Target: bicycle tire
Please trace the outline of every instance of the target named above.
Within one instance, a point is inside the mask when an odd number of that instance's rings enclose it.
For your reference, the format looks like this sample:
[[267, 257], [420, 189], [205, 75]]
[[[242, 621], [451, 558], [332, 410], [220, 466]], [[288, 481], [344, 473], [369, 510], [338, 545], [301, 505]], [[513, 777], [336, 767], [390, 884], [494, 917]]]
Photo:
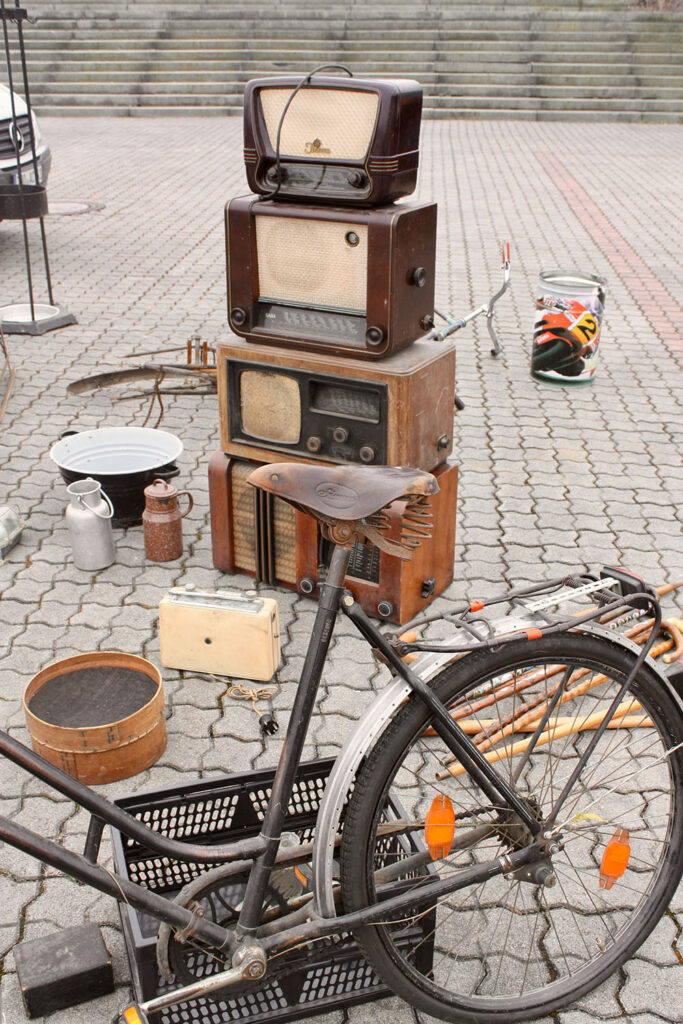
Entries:
[[[416, 948], [406, 945], [405, 933], [416, 921], [361, 927], [355, 935], [364, 952], [388, 987], [419, 1010], [441, 1019], [468, 1024], [511, 1024], [551, 1013], [593, 990], [634, 952], [662, 916], [683, 872], [683, 749], [683, 719], [680, 703], [646, 662], [628, 694], [628, 719], [640, 723], [605, 731], [558, 817], [561, 850], [550, 858], [558, 886], [551, 888], [503, 875], [445, 898], [433, 908], [433, 968], [417, 970]], [[441, 878], [449, 867], [466, 866], [527, 844], [531, 837], [510, 815], [502, 819], [466, 774], [434, 782], [431, 777], [446, 748], [440, 739], [423, 736], [430, 714], [416, 696], [412, 696], [385, 730], [356, 777], [342, 836], [341, 861], [342, 896], [346, 912], [359, 910], [378, 901], [375, 871], [407, 856], [405, 849], [376, 836], [389, 790], [405, 805], [416, 843], [424, 836], [424, 812], [432, 792], [449, 795], [459, 816], [456, 835], [465, 845], [432, 863]], [[551, 720], [546, 742], [537, 742], [514, 784], [519, 795], [530, 801], [540, 819], [561, 790], [553, 774], [559, 770], [564, 781], [595, 731], [586, 729], [587, 716], [603, 711], [632, 666], [635, 655], [616, 643], [595, 635], [568, 633], [506, 645], [497, 651], [475, 652], [447, 667], [430, 683], [444, 704], [480, 721], [492, 712], [500, 724], [515, 702], [551, 695], [561, 665], [564, 693], [588, 683], [584, 696], [574, 698], [568, 734]], [[599, 887], [606, 846], [622, 826], [629, 829], [630, 855], [625, 872], [608, 889]], [[497, 768], [511, 782], [524, 750], [500, 759]], [[491, 708], [467, 712], [491, 683], [499, 691]], [[503, 684], [529, 680], [535, 671], [539, 680], [519, 694], [504, 697]], [[499, 753], [534, 739], [528, 732], [498, 741]], [[569, 699], [555, 711], [563, 714]]]

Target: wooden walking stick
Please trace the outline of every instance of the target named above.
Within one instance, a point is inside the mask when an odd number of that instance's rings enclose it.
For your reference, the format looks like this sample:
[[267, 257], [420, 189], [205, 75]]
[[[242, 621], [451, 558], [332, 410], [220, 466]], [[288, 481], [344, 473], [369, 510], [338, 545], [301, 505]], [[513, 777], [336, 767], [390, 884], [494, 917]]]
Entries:
[[[534, 748], [546, 745], [552, 740], [559, 739], [586, 730], [593, 730], [598, 728], [604, 719], [606, 712], [596, 712], [585, 717], [580, 716], [564, 718], [549, 722], [547, 727], [540, 735], [536, 741]], [[651, 719], [646, 715], [627, 715], [635, 706], [639, 707], [636, 701], [627, 701], [618, 707], [612, 719], [606, 729], [631, 728], [653, 725]], [[491, 763], [510, 758], [518, 754], [526, 752], [531, 740], [521, 740], [500, 750], [493, 750], [485, 754], [486, 760]], [[465, 773], [466, 769], [459, 763], [452, 765], [445, 773], [437, 773], [436, 778], [441, 781], [449, 776], [457, 776]]]
[[[546, 679], [550, 679], [566, 669], [566, 665], [553, 665], [539, 670], [532, 670], [523, 674], [515, 681], [505, 682], [484, 698], [456, 708], [450, 715], [456, 721], [475, 713]], [[560, 682], [535, 699], [522, 704], [512, 713], [500, 720], [499, 729], [508, 725], [519, 716], [526, 713], [551, 699]], [[624, 631], [623, 636], [644, 644], [647, 638], [644, 634], [653, 627], [654, 619], [649, 619]], [[672, 641], [663, 641], [652, 649], [649, 656], [654, 658], [675, 646]], [[482, 729], [482, 734], [475, 742], [492, 739], [483, 749], [487, 749], [502, 736], [492, 736]], [[578, 671], [574, 681], [589, 673], [589, 668]], [[432, 736], [437, 735], [431, 726], [425, 730], [424, 736]], [[605, 677], [595, 678], [593, 686], [605, 681]], [[541, 717], [544, 712], [542, 707], [536, 718]], [[581, 695], [575, 691], [572, 696]], [[676, 623], [681, 620], [672, 620]]]
[[[474, 737], [475, 744], [482, 753], [490, 751], [493, 746], [514, 733], [522, 731], [531, 726], [535, 729], [539, 720], [546, 712], [549, 702], [562, 684], [561, 680], [537, 700], [524, 704], [513, 713], [498, 721], [497, 729], [494, 725], [480, 723], [480, 728]], [[561, 697], [557, 706], [576, 698], [607, 681], [609, 677], [603, 674], [593, 675], [590, 669], [580, 669], [574, 677], [573, 683]], [[569, 724], [565, 724], [565, 732], [554, 731], [551, 735], [545, 730], [538, 739], [537, 745], [545, 745], [553, 738], [559, 738], [589, 727], [581, 724], [580, 716], [569, 720]], [[523, 746], [518, 743], [491, 754], [493, 761], [509, 757], [526, 749], [528, 743], [522, 740]], [[640, 726], [651, 722], [641, 716], [609, 724], [607, 728], [619, 728]], [[437, 773], [436, 778], [441, 780], [451, 775], [461, 774], [464, 769], [453, 756], [447, 763], [451, 766], [443, 773]], [[674, 640], [664, 640], [652, 648], [650, 656], [655, 658], [677, 646]], [[643, 628], [634, 627], [629, 632], [644, 643], [647, 638], [638, 636], [644, 632]], [[630, 711], [641, 708], [634, 698], [625, 703]], [[604, 712], [595, 712], [600, 720], [604, 717]], [[587, 675], [591, 677], [583, 682], [576, 682]]]

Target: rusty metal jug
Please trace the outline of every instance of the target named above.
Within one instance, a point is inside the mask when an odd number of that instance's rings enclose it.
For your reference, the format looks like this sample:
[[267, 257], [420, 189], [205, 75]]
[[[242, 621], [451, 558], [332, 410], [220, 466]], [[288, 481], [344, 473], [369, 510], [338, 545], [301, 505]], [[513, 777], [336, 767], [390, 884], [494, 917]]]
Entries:
[[[156, 479], [144, 489], [145, 507], [142, 516], [146, 558], [161, 562], [168, 561], [181, 557], [183, 552], [182, 529], [182, 518], [188, 514], [194, 505], [192, 495], [186, 490], [180, 491], [167, 481], [162, 479]], [[183, 494], [188, 497], [188, 507], [181, 513], [178, 501]]]

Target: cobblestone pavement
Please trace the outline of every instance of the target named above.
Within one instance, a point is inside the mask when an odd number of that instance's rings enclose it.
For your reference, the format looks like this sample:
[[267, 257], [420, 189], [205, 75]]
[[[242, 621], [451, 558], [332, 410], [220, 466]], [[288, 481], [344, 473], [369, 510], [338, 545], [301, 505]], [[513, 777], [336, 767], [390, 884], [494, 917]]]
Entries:
[[[437, 604], [443, 608], [466, 593], [486, 596], [500, 581], [537, 580], [580, 564], [622, 563], [659, 584], [683, 577], [681, 538], [681, 294], [681, 129], [673, 126], [443, 122], [425, 124], [419, 199], [439, 201], [438, 306], [460, 314], [486, 299], [499, 282], [499, 242], [512, 240], [512, 287], [498, 307], [503, 354], [493, 361], [483, 321], [457, 335], [457, 388], [466, 405], [455, 417], [455, 457], [461, 468], [455, 582]], [[245, 577], [224, 577], [211, 567], [207, 458], [220, 445], [216, 399], [168, 398], [162, 426], [183, 439], [180, 483], [192, 491], [196, 503], [184, 526], [186, 555], [180, 561], [158, 565], [145, 562], [141, 527], [118, 533], [116, 564], [94, 575], [74, 569], [63, 515], [66, 489], [47, 453], [63, 430], [143, 423], [148, 400], [117, 402], [106, 394], [87, 401], [65, 394], [68, 382], [106, 367], [118, 367], [129, 353], [184, 343], [196, 330], [210, 343], [227, 336], [222, 209], [227, 198], [245, 191], [238, 119], [70, 119], [44, 119], [43, 128], [54, 150], [51, 200], [94, 199], [105, 209], [79, 216], [51, 215], [46, 222], [56, 297], [78, 316], [78, 324], [37, 338], [8, 337], [17, 377], [0, 430], [0, 501], [17, 506], [28, 523], [21, 543], [0, 567], [2, 666], [0, 724], [27, 743], [20, 695], [33, 673], [55, 658], [103, 647], [141, 654], [158, 663], [157, 605], [166, 588], [189, 580], [200, 586], [253, 587]], [[107, 796], [275, 763], [314, 611], [313, 601], [277, 590], [286, 639], [278, 698], [281, 733], [264, 743], [251, 710], [226, 699], [223, 682], [164, 670], [169, 746], [157, 765], [139, 777], [102, 788]], [[115, 904], [4, 846], [0, 866], [1, 1004], [4, 1024], [25, 1022], [11, 950], [17, 941], [88, 920], [100, 925], [113, 956], [117, 988], [112, 996], [49, 1017], [56, 1024], [112, 1022], [129, 996], [127, 967]], [[529, 379], [530, 346], [538, 271], [554, 266], [603, 273], [608, 283], [601, 355], [593, 387], [554, 389]], [[634, 959], [583, 1002], [556, 1015], [561, 1024], [620, 1019], [642, 1024], [682, 1018], [683, 893], [680, 889], [669, 912]], [[334, 754], [385, 677], [345, 626], [333, 646], [306, 756]], [[76, 849], [82, 846], [88, 816], [8, 764], [1, 765], [0, 812]], [[26, 300], [21, 228], [14, 222], [0, 225], [0, 304]], [[393, 999], [327, 1015], [324, 1022], [414, 1021], [414, 1011]], [[36, 233], [32, 224], [38, 297], [43, 298]]]

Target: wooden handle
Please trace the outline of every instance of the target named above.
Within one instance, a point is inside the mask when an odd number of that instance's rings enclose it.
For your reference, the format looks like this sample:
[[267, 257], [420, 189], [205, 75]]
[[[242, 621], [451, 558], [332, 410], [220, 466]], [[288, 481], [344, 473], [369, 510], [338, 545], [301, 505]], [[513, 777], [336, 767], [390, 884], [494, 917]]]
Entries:
[[[604, 719], [605, 712], [597, 712], [589, 716], [569, 718], [545, 731], [537, 738], [534, 748], [546, 745], [552, 740], [562, 738], [586, 730], [597, 729]], [[607, 727], [609, 729], [651, 726], [652, 722], [647, 715], [626, 715], [626, 711], [631, 710], [635, 702], [627, 701], [619, 707]], [[525, 752], [529, 746], [531, 740], [521, 740], [501, 750], [490, 751], [485, 754], [486, 760], [491, 764]], [[448, 767], [446, 772], [437, 773], [436, 779], [440, 781], [451, 776], [458, 776], [465, 773], [466, 769], [458, 762]]]

